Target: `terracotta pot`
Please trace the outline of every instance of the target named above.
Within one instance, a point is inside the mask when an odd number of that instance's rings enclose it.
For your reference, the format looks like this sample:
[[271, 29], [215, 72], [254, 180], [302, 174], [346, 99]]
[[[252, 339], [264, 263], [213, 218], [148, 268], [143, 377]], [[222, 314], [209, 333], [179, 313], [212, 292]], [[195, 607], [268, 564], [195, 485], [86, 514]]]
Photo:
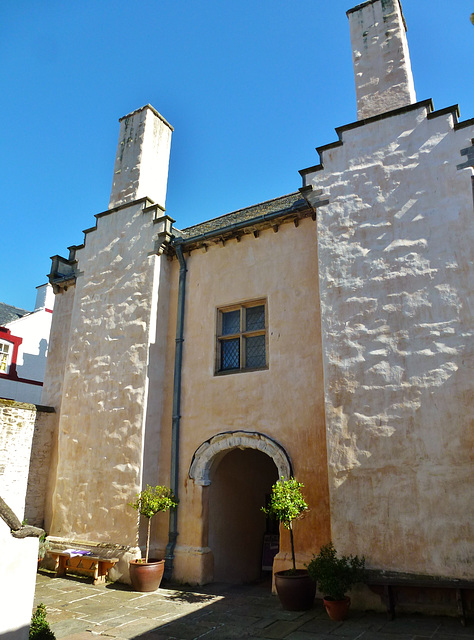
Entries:
[[330, 618], [335, 621], [339, 621], [344, 620], [347, 616], [351, 602], [350, 598], [348, 596], [343, 600], [335, 600], [325, 597], [323, 599], [323, 603]]
[[284, 571], [275, 572], [275, 584], [278, 596], [282, 605], [285, 610], [294, 611], [305, 611], [311, 608], [314, 603], [316, 584], [310, 577], [306, 570], [296, 570], [295, 574]]
[[135, 560], [129, 562], [130, 577], [133, 588], [137, 591], [142, 592], [147, 592], [154, 591], [159, 588], [163, 576], [165, 561], [163, 560], [158, 560], [150, 559], [147, 563]]

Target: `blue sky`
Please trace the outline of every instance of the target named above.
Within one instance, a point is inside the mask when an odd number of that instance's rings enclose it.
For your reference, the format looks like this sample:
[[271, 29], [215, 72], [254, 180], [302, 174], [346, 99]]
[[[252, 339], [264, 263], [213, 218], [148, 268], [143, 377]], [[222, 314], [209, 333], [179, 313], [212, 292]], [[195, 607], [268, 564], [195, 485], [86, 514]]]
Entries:
[[[182, 227], [297, 190], [302, 185], [298, 170], [319, 162], [314, 147], [336, 140], [335, 127], [357, 120], [348, 21], [344, 12], [358, 3], [347, 0], [241, 0], [237, 3], [221, 0], [83, 0], [74, 3], [61, 0], [3, 0], [0, 4], [0, 113], [3, 124], [0, 151], [0, 173], [2, 234], [0, 301], [27, 309], [34, 308], [35, 287], [46, 282], [52, 254], [69, 255], [66, 247], [83, 242], [82, 230], [95, 225], [94, 214], [107, 210], [120, 117], [150, 102], [174, 127], [166, 210]], [[436, 109], [459, 103], [462, 119], [474, 118], [474, 28], [468, 19], [474, 8], [474, 0], [403, 0], [418, 100], [433, 98]]]

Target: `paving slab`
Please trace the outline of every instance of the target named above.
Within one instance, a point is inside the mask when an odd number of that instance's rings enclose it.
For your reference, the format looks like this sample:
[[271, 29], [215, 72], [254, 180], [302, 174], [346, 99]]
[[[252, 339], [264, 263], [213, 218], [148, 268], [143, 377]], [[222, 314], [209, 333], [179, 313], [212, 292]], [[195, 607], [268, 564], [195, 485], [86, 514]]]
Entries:
[[35, 606], [41, 602], [46, 604], [48, 621], [58, 640], [338, 640], [474, 640], [474, 619], [464, 628], [458, 618], [401, 614], [392, 621], [388, 621], [385, 614], [351, 610], [348, 619], [342, 623], [329, 620], [320, 600], [307, 612], [291, 612], [283, 610], [276, 596], [271, 595], [270, 583], [249, 586], [218, 584], [190, 588], [177, 585], [166, 585], [152, 593], [136, 593], [127, 585], [111, 583], [94, 586], [89, 578], [81, 578], [71, 575], [61, 578], [53, 578], [49, 572], [40, 572], [37, 577]]

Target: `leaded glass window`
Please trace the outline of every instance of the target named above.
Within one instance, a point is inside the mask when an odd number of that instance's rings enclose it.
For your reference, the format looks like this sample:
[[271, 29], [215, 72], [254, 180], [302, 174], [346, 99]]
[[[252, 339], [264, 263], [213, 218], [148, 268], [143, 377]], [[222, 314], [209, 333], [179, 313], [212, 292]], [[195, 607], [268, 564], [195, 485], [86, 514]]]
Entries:
[[236, 339], [225, 340], [221, 342], [221, 353], [222, 369], [226, 370], [235, 369], [239, 369], [240, 365], [240, 341], [237, 337]]
[[223, 309], [218, 310], [217, 351], [217, 372], [232, 372], [263, 368], [267, 367], [266, 330], [266, 305], [261, 302], [256, 303], [246, 303]]
[[236, 334], [240, 332], [240, 311], [238, 310], [226, 312], [222, 314], [222, 335], [229, 335]]
[[265, 366], [265, 336], [262, 335], [245, 338], [246, 352], [246, 364], [247, 368], [255, 368]]

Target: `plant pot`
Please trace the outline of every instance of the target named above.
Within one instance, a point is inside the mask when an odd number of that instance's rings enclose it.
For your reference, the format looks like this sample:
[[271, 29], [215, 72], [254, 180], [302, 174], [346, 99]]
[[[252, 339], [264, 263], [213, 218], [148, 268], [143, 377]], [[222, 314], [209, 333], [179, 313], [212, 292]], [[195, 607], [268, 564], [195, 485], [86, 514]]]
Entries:
[[316, 584], [309, 576], [306, 570], [300, 569], [295, 572], [281, 571], [275, 573], [275, 584], [278, 596], [282, 605], [285, 610], [294, 611], [305, 611], [311, 608], [314, 603], [316, 588]]
[[344, 620], [347, 616], [351, 602], [350, 598], [348, 596], [343, 600], [335, 600], [328, 597], [323, 598], [323, 603], [330, 618], [335, 621], [339, 621]]
[[151, 559], [147, 562], [142, 562], [138, 560], [130, 561], [129, 565], [131, 582], [134, 589], [140, 592], [147, 592], [154, 591], [159, 588], [163, 576], [165, 561]]

